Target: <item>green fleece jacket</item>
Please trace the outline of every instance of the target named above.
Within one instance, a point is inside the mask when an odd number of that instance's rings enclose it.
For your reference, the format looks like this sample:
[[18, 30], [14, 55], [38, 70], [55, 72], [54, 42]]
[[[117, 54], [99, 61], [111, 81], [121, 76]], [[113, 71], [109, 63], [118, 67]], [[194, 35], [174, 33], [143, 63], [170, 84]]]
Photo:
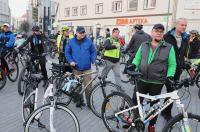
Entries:
[[[173, 46], [172, 46], [170, 50], [169, 56], [168, 58], [168, 62], [167, 77], [173, 77], [175, 73], [176, 69], [176, 59], [175, 52]], [[132, 63], [136, 65], [137, 69], [139, 69], [141, 60], [142, 60], [142, 45], [141, 45], [136, 53], [135, 57]], [[149, 50], [148, 55], [148, 64], [151, 64], [154, 59], [154, 56], [157, 51], [157, 50], [161, 45], [165, 45], [165, 41], [164, 40], [160, 42], [157, 48], [153, 51], [151, 47]], [[145, 80], [141, 78], [142, 81], [150, 83], [163, 84], [160, 82], [154, 82], [146, 80]]]

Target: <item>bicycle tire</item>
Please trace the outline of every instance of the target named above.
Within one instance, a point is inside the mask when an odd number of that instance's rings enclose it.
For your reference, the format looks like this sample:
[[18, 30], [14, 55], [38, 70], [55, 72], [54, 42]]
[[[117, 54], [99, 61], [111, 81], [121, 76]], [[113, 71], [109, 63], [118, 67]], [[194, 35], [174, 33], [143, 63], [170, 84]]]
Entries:
[[196, 86], [200, 89], [200, 74], [198, 74], [195, 79]]
[[[28, 117], [34, 110], [35, 106], [34, 107], [35, 101], [35, 94], [32, 94], [30, 97], [31, 92], [35, 91], [33, 89], [34, 85], [30, 83], [26, 83], [25, 86], [26, 84], [25, 88], [26, 87], [23, 95], [22, 102], [22, 118], [24, 122], [26, 121]], [[24, 112], [28, 111], [27, 112], [27, 113]], [[27, 97], [30, 96], [29, 98]]]
[[19, 71], [18, 63], [14, 60], [13, 60], [11, 65], [13, 65], [14, 69], [15, 72], [16, 70], [16, 76], [13, 78], [12, 79], [13, 72], [9, 73], [8, 75], [8, 79], [12, 82], [14, 82], [18, 79]]
[[[37, 115], [39, 114], [43, 114], [46, 109], [50, 109], [51, 105], [49, 104], [45, 104], [47, 105], [44, 105], [35, 110], [29, 117], [27, 121], [26, 122], [24, 129], [24, 132], [29, 132], [30, 127], [29, 129], [30, 126], [31, 128], [31, 123], [33, 123], [36, 118]], [[59, 103], [58, 102], [55, 106], [55, 110], [53, 111], [59, 110], [63, 110], [63, 112], [65, 112], [72, 118], [74, 125], [75, 123], [75, 128], [76, 130], [72, 132], [80, 132], [80, 127], [79, 122], [76, 116], [70, 109], [66, 107], [66, 105]], [[71, 126], [73, 125], [69, 124], [73, 122], [71, 122], [67, 122], [71, 129]], [[66, 122], [62, 120], [61, 119], [62, 123], [66, 123]], [[68, 129], [61, 129], [65, 131], [68, 130], [70, 130]], [[65, 115], [61, 116], [64, 117], [64, 116]], [[41, 118], [41, 117], [42, 116], [38, 117]], [[61, 125], [60, 123], [59, 125]], [[61, 132], [60, 130], [59, 132]]]
[[[20, 73], [18, 81], [18, 94], [22, 96], [23, 96], [24, 90], [22, 82], [26, 81], [25, 80], [25, 72], [29, 72], [28, 68], [28, 65], [27, 67], [23, 67]], [[28, 76], [29, 73], [26, 75]]]
[[[103, 97], [103, 101], [102, 99], [94, 99], [94, 95], [96, 97], [94, 94], [97, 90], [101, 90], [99, 91], [103, 90], [101, 89], [102, 87], [100, 86], [102, 86], [101, 82], [99, 82], [92, 87], [88, 97], [89, 97], [89, 104], [90, 102], [89, 106], [94, 114], [98, 117], [101, 118], [101, 106], [105, 97], [109, 94], [115, 91], [117, 91], [121, 92], [122, 90], [122, 88], [116, 84], [115, 84], [111, 82], [106, 81], [104, 85], [109, 87], [104, 87], [105, 89], [104, 88], [104, 93], [106, 88], [106, 92], [108, 92], [108, 91], [111, 85], [112, 89], [110, 89], [109, 93], [105, 93], [107, 94], [105, 96], [102, 92]], [[98, 100], [98, 102], [101, 102], [97, 104], [97, 100]], [[98, 96], [99, 98], [100, 94], [98, 94]], [[97, 106], [98, 106], [98, 108], [94, 107]], [[95, 104], [93, 103], [96, 102]]]
[[[175, 124], [181, 121], [182, 119], [183, 121], [183, 114], [179, 114], [177, 115], [170, 120], [165, 126], [166, 127], [164, 127], [162, 132], [172, 132], [170, 131], [174, 132], [169, 128], [173, 127], [174, 129]], [[198, 121], [199, 123], [200, 121], [200, 116], [199, 115], [195, 115], [191, 113], [188, 113], [188, 122], [190, 118], [191, 119]], [[196, 131], [190, 130], [191, 132], [195, 132]], [[199, 126], [198, 128], [200, 128]]]
[[[133, 103], [131, 99], [127, 94], [119, 92], [115, 92], [110, 94], [104, 99], [104, 101], [102, 105], [102, 116], [101, 114], [103, 122], [109, 132], [113, 132], [118, 130], [114, 130], [114, 128], [112, 128], [109, 124], [107, 120], [112, 120], [117, 122], [115, 123], [118, 123], [118, 119], [114, 116], [115, 113], [131, 107], [133, 106]], [[108, 104], [112, 97], [116, 97], [114, 96], [119, 96], [122, 100], [123, 98], [122, 102], [123, 100], [122, 104], [124, 105], [120, 105], [119, 109], [116, 109], [118, 110], [114, 112], [113, 115], [108, 116], [106, 115], [106, 111], [109, 107], [109, 104]], [[130, 125], [126, 132], [131, 132], [134, 128], [134, 127]], [[128, 114], [129, 117], [134, 116], [133, 112], [131, 111], [132, 112]], [[120, 102], [116, 101], [117, 104], [120, 104]], [[125, 105], [125, 101], [126, 101], [128, 106]], [[116, 129], [118, 129], [117, 126]], [[124, 128], [123, 131], [125, 131]], [[111, 108], [111, 105], [110, 106]]]
[[2, 68], [0, 68], [0, 90], [4, 88], [6, 84], [7, 80], [7, 78]]

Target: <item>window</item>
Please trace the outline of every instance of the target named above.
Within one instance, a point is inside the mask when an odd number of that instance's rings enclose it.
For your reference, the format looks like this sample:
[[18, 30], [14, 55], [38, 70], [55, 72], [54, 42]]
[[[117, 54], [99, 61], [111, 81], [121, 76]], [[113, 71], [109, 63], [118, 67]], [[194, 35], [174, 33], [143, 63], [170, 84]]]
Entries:
[[67, 17], [71, 16], [70, 15], [70, 8], [65, 8], [64, 12], [64, 16]]
[[128, 10], [137, 10], [138, 4], [138, 0], [128, 0]]
[[115, 12], [121, 12], [122, 10], [122, 1], [113, 1], [112, 6], [112, 11]]
[[72, 10], [72, 15], [74, 16], [78, 16], [78, 7], [73, 7]]
[[151, 9], [156, 7], [156, 0], [144, 0], [144, 9]]
[[87, 6], [81, 6], [80, 9], [80, 14], [83, 15], [87, 15]]
[[95, 9], [95, 13], [98, 14], [102, 14], [103, 12], [103, 3], [98, 3], [100, 4], [96, 4]]

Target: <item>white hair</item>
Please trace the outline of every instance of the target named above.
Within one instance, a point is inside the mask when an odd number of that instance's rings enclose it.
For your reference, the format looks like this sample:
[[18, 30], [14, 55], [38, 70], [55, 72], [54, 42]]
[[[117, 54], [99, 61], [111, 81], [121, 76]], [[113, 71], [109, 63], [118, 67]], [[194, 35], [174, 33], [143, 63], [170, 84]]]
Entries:
[[175, 24], [177, 25], [181, 20], [182, 22], [182, 20], [187, 22], [187, 19], [183, 17], [176, 19]]

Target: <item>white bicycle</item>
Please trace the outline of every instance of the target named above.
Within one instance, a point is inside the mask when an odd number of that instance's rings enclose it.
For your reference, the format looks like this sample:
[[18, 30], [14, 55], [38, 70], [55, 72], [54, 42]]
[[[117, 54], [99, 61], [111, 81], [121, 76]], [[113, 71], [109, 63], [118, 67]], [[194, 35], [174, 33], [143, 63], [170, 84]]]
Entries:
[[57, 98], [60, 98], [56, 96], [54, 96], [54, 90], [53, 81], [56, 76], [54, 76], [54, 74], [49, 78], [50, 83], [45, 92], [44, 97], [44, 101], [50, 102], [50, 104], [46, 104], [34, 110], [27, 118], [27, 119], [24, 124], [25, 125], [24, 130], [24, 132], [39, 132], [43, 131], [50, 132], [67, 132], [65, 131], [72, 132], [80, 132], [80, 127], [79, 122], [76, 116], [75, 115], [65, 104], [61, 103], [57, 103]]
[[[131, 99], [127, 94], [118, 92], [115, 92], [107, 96], [104, 101], [102, 107], [102, 118], [105, 125], [107, 129], [111, 132], [129, 132], [136, 131], [141, 132], [145, 131], [145, 126], [168, 106], [174, 102], [175, 102], [176, 106], [178, 110], [179, 114], [172, 118], [165, 126], [162, 131], [165, 132], [196, 132], [200, 130], [200, 125], [196, 124], [200, 122], [200, 116], [185, 112], [184, 105], [181, 103], [180, 98], [178, 95], [178, 91], [176, 88], [176, 90], [170, 93], [163, 94], [155, 96], [151, 96], [143, 94], [136, 92], [137, 100], [137, 104], [139, 105], [134, 105]], [[142, 105], [139, 98], [141, 97], [147, 99], [148, 99], [148, 103], [161, 99], [169, 98], [166, 102], [162, 104], [160, 101], [152, 106], [149, 110], [147, 110], [145, 108], [143, 103]], [[140, 73], [135, 72], [131, 74], [133, 76], [135, 83], [135, 87], [137, 91], [137, 80], [141, 77]]]

